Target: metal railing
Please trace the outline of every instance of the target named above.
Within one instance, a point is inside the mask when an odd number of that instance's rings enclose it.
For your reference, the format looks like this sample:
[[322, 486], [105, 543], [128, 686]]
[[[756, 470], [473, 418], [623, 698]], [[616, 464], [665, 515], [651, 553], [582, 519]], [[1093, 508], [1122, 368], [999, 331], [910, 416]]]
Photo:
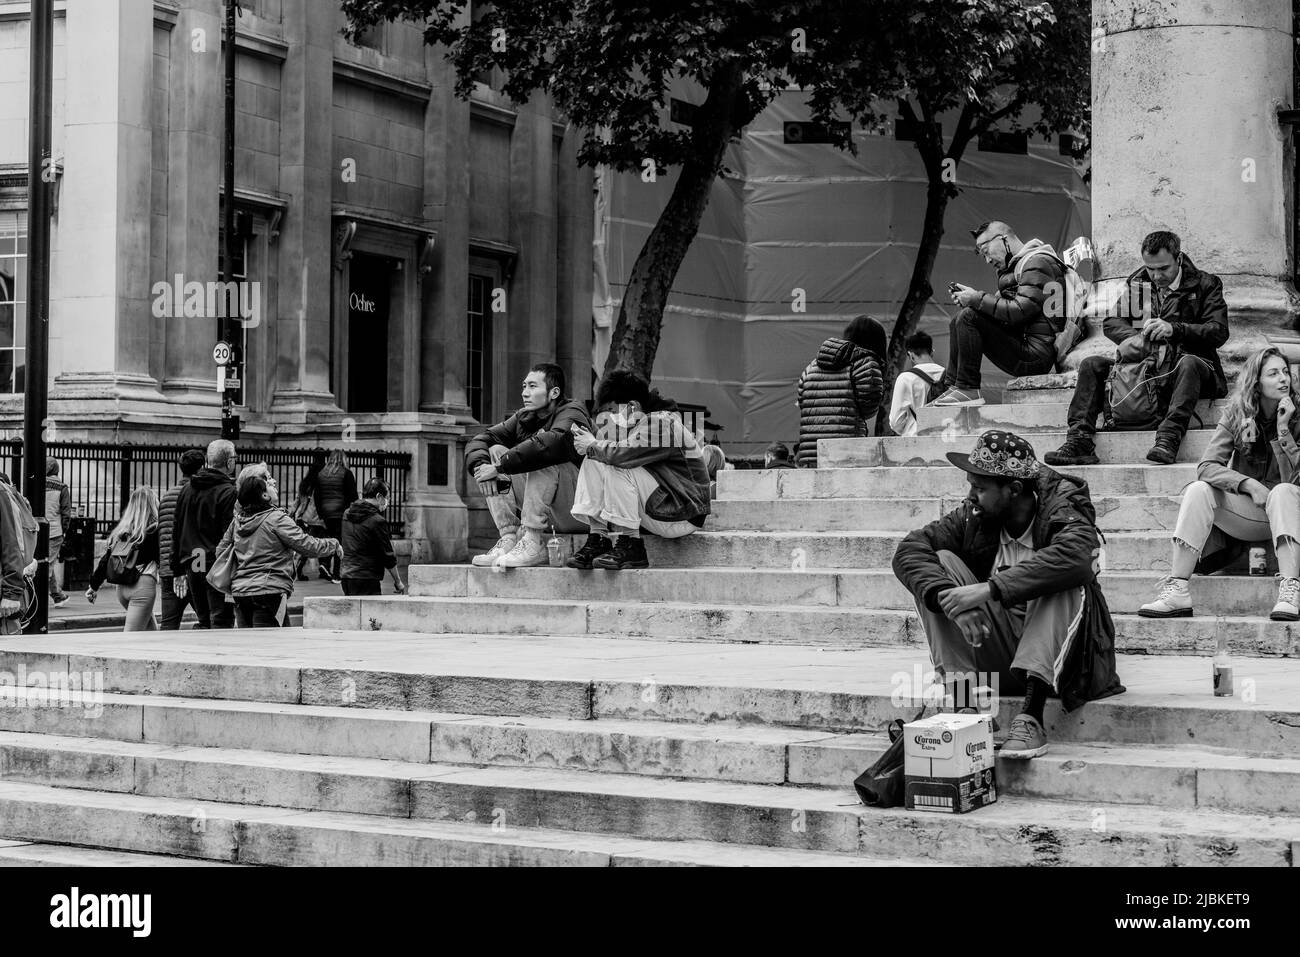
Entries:
[[[181, 479], [178, 458], [190, 445], [114, 445], [77, 442], [54, 442], [47, 445], [47, 455], [61, 462], [60, 479], [69, 486], [73, 507], [79, 514], [96, 518], [96, 528], [104, 535], [115, 525], [134, 487], [151, 484], [160, 497]], [[405, 537], [403, 511], [412, 456], [408, 453], [358, 450], [347, 452], [348, 465], [355, 475], [359, 491], [371, 477], [381, 477], [391, 486], [386, 517], [390, 533], [396, 538]], [[282, 505], [291, 509], [296, 500], [298, 488], [313, 462], [312, 449], [236, 445], [239, 466], [265, 460], [280, 487]], [[7, 472], [16, 485], [21, 486], [22, 462], [22, 440], [0, 440], [0, 468]]]

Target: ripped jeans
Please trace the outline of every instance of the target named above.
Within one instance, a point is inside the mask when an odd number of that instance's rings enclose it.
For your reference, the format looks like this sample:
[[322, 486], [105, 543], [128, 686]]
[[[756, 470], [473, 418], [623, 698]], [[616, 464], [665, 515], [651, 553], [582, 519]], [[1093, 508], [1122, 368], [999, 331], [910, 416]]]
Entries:
[[1287, 538], [1300, 543], [1300, 487], [1289, 483], [1276, 485], [1270, 492], [1265, 507], [1257, 506], [1249, 495], [1221, 490], [1200, 480], [1188, 485], [1183, 495], [1174, 533], [1175, 541], [1188, 547], [1200, 555], [1217, 550], [1221, 543], [1210, 542], [1211, 535], [1222, 535], [1245, 542], [1271, 542], [1276, 545], [1280, 539]]

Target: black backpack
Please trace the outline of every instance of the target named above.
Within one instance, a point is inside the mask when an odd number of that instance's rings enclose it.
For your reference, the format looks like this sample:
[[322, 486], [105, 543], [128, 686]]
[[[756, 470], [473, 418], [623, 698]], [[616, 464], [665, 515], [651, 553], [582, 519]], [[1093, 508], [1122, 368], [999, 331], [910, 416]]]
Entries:
[[126, 539], [117, 539], [111, 543], [107, 561], [105, 578], [110, 584], [129, 586], [136, 584], [141, 574], [141, 569], [137, 567], [139, 543], [133, 543]]
[[940, 382], [918, 368], [914, 368], [907, 371], [919, 378], [928, 385], [925, 401], [925, 405], [930, 405], [943, 394], [944, 390]]

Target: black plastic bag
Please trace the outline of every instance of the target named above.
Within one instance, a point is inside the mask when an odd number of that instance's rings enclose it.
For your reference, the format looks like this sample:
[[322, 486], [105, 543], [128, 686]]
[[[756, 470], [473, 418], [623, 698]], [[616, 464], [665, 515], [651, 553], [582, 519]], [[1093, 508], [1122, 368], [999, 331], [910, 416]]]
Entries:
[[[854, 787], [862, 803], [870, 807], [886, 808], [902, 805], [904, 797], [904, 745], [903, 734], [904, 720], [894, 718], [886, 727], [891, 744], [877, 761], [855, 779]], [[924, 707], [913, 720], [919, 720], [924, 713]]]

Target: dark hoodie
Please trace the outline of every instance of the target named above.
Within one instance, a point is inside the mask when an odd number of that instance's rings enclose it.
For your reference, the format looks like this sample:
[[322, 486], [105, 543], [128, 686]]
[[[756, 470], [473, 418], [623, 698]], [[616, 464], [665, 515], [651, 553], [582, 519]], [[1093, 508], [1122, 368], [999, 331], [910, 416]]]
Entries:
[[1034, 556], [1000, 572], [993, 569], [999, 549], [1001, 524], [991, 518], [973, 515], [967, 502], [947, 515], [907, 535], [897, 547], [892, 569], [901, 583], [930, 609], [939, 612], [938, 595], [954, 584], [936, 556], [940, 550], [950, 551], [964, 562], [980, 581], [990, 581], [995, 599], [1005, 604], [1017, 604], [1082, 586], [1085, 590], [1084, 611], [1078, 628], [1068, 636], [1062, 657], [1057, 663], [1056, 686], [1066, 710], [1072, 710], [1086, 701], [1124, 692], [1117, 675], [1112, 618], [1097, 578], [1098, 535], [1095, 512], [1086, 483], [1041, 465], [1036, 487], [1038, 505], [1032, 528]]
[[217, 544], [232, 521], [236, 502], [235, 480], [223, 471], [205, 467], [191, 477], [189, 485], [182, 489], [177, 499], [173, 521], [171, 565], [173, 575], [185, 574], [189, 569], [196, 551], [201, 549], [205, 556], [204, 570], [211, 568], [215, 558]]
[[282, 507], [264, 505], [261, 509], [241, 511], [228, 526], [217, 547], [217, 559], [234, 548], [235, 565], [231, 593], [237, 597], [292, 593], [296, 554], [319, 558], [331, 556], [338, 551], [338, 543], [332, 539], [318, 539], [306, 534]]
[[467, 442], [465, 456], [467, 471], [472, 475], [479, 466], [490, 462], [490, 448], [499, 444], [509, 450], [502, 458], [497, 470], [502, 475], [522, 474], [566, 462], [580, 468], [581, 458], [574, 449], [570, 427], [574, 423], [591, 430], [591, 423], [584, 404], [570, 398], [559, 403], [554, 413], [520, 410], [509, 417], [505, 422], [490, 427]]
[[382, 580], [385, 570], [395, 568], [397, 562], [384, 516], [373, 502], [362, 499], [349, 507], [343, 517], [341, 538], [344, 554], [340, 578], [356, 580]]
[[823, 343], [815, 360], [808, 365], [798, 380], [797, 395], [800, 412], [800, 439], [797, 460], [800, 467], [815, 468], [817, 461], [817, 440], [866, 436], [868, 422], [876, 415], [883, 391], [883, 380], [880, 358], [842, 338], [832, 337]]

